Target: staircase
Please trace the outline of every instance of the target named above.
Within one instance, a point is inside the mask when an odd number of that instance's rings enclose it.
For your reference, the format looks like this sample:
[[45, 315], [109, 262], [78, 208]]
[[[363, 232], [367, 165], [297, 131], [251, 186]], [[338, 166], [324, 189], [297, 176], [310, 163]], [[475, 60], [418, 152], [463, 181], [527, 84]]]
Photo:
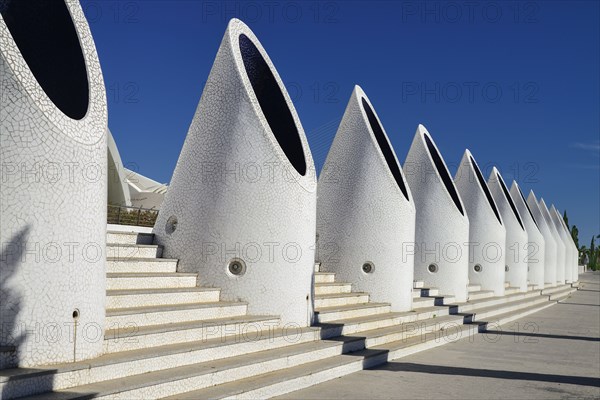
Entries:
[[307, 328], [280, 326], [277, 316], [248, 316], [246, 303], [220, 301], [220, 289], [196, 287], [197, 275], [176, 272], [177, 260], [161, 258], [162, 249], [154, 244], [152, 234], [107, 232], [107, 328], [104, 339], [104, 355], [95, 359], [31, 369], [5, 369], [0, 371], [0, 392], [5, 399], [28, 396], [33, 399], [146, 398], [190, 399], [239, 397], [264, 398], [290, 392], [466, 337], [524, 316], [550, 306], [577, 289], [567, 285], [521, 293], [507, 286], [506, 296], [498, 297], [474, 284], [469, 286], [469, 302], [456, 304], [453, 297], [441, 295], [436, 288], [426, 288], [423, 282], [415, 282], [413, 292], [414, 310], [409, 312], [390, 312], [390, 304], [370, 302], [368, 293], [353, 292], [351, 283], [336, 282], [335, 274], [321, 271], [319, 265], [315, 265], [315, 325]]

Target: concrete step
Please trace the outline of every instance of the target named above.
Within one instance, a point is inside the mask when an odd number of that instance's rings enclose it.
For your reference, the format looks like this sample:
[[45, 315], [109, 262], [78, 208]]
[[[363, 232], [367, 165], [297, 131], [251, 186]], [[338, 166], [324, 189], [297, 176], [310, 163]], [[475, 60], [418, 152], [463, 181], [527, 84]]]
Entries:
[[418, 288], [424, 288], [425, 284], [424, 281], [414, 281], [413, 284], [413, 288], [417, 289]]
[[[280, 395], [304, 388], [367, 368], [371, 368], [388, 361], [401, 358], [415, 353], [459, 340], [474, 335], [481, 326], [462, 325], [452, 329], [442, 330], [397, 341], [388, 343], [368, 349], [333, 357], [317, 362], [302, 365], [275, 373], [265, 374], [227, 384], [216, 386], [199, 391], [191, 392], [169, 398], [169, 400], [209, 398], [213, 399], [228, 398], [265, 398]], [[522, 310], [518, 313], [499, 316], [494, 322], [502, 324], [507, 323], [547, 307], [552, 304], [545, 305]]]
[[273, 330], [250, 332], [247, 337], [240, 338], [232, 336], [179, 344], [175, 344], [147, 349], [109, 354], [84, 362], [59, 364], [34, 370], [20, 369], [6, 372], [0, 380], [0, 389], [8, 387], [8, 382], [18, 383], [31, 387], [20, 389], [20, 393], [10, 389], [13, 395], [36, 395], [35, 387], [51, 377], [54, 390], [70, 389], [75, 385], [80, 386], [129, 377], [134, 379], [141, 374], [145, 374], [202, 363], [206, 363], [268, 350], [280, 349], [289, 346], [304, 343], [314, 343], [318, 336], [318, 328], [288, 328]]
[[[465, 325], [451, 325], [453, 328], [438, 331], [434, 331], [425, 335], [419, 335], [408, 339], [395, 342], [386, 343], [382, 345], [371, 347], [370, 350], [388, 350], [388, 360], [393, 360], [430, 348], [459, 340], [467, 337], [476, 333], [478, 329], [474, 329], [473, 325], [467, 324]], [[524, 308], [512, 313], [500, 314], [494, 317], [491, 321], [495, 322], [498, 326], [530, 314], [531, 313], [555, 304], [546, 302], [535, 307]]]
[[389, 343], [369, 349], [364, 349], [314, 362], [299, 365], [275, 372], [263, 374], [230, 383], [218, 385], [201, 390], [193, 391], [166, 398], [170, 400], [187, 400], [208, 398], [212, 399], [233, 398], [249, 399], [254, 398], [268, 398], [298, 390], [317, 384], [382, 364], [389, 360], [399, 358], [453, 341], [455, 336], [466, 337], [466, 332], [475, 328], [462, 325], [458, 334], [454, 330], [437, 332]]
[[577, 288], [567, 287], [565, 289], [561, 291], [555, 292], [549, 295], [549, 300], [552, 301], [560, 301], [570, 297], [571, 293], [577, 291]]
[[351, 292], [351, 283], [335, 282], [330, 283], [315, 283], [314, 288], [315, 292], [315, 296], [320, 295], [326, 294], [343, 293], [347, 293]]
[[419, 336], [424, 336], [429, 333], [452, 329], [461, 329], [465, 319], [461, 316], [450, 315], [437, 318], [432, 318], [381, 328], [360, 332], [360, 337], [364, 338], [366, 347], [370, 348], [402, 340], [406, 340], [412, 337]]
[[[227, 398], [266, 398], [284, 394], [349, 374], [367, 368], [371, 368], [391, 360], [398, 359], [415, 353], [459, 340], [475, 334], [478, 329], [486, 329], [484, 324], [471, 326], [463, 325], [450, 329], [437, 331], [403, 340], [388, 343], [368, 349], [333, 357], [313, 363], [309, 363], [279, 371], [237, 381], [183, 394], [168, 398], [168, 400], [188, 400], [204, 398], [216, 399]], [[551, 303], [520, 310], [520, 312], [497, 316], [493, 322], [497, 324], [505, 324], [552, 305]]]
[[436, 288], [416, 288], [412, 290], [412, 296], [413, 298], [424, 297], [435, 297], [439, 295], [439, 290]]
[[347, 305], [365, 303], [369, 303], [369, 294], [360, 292], [351, 292], [349, 293], [339, 293], [320, 295], [315, 296], [314, 303], [315, 308], [319, 308], [340, 306]]
[[518, 293], [520, 292], [520, 289], [517, 287], [506, 287], [505, 290], [505, 295], [508, 295]]
[[242, 339], [250, 335], [254, 332], [273, 330], [279, 326], [279, 318], [271, 316], [257, 316], [244, 315], [225, 318], [207, 319], [199, 321], [177, 322], [169, 324], [144, 326], [124, 327], [115, 327], [106, 331], [104, 338], [104, 352], [109, 353], [121, 352], [187, 342], [202, 341], [218, 338], [222, 339], [232, 336]]
[[422, 296], [434, 297], [441, 296], [439, 293], [439, 289], [432, 287], [428, 288], [423, 288], [421, 289], [422, 293]]
[[111, 231], [107, 231], [107, 244], [142, 244], [146, 245], [153, 244], [154, 234], [148, 233], [126, 232]]
[[0, 346], [0, 370], [10, 368], [14, 368], [17, 364], [17, 355], [14, 346]]
[[478, 321], [486, 321], [500, 314], [513, 313], [524, 308], [535, 306], [548, 303], [547, 299], [541, 296], [537, 296], [537, 297], [516, 301], [500, 305], [478, 308], [472, 311], [471, 316], [466, 316], [465, 321], [466, 323]]
[[345, 335], [354, 335], [366, 331], [382, 328], [434, 318], [437, 318], [449, 315], [450, 311], [449, 307], [428, 307], [416, 311], [400, 312], [393, 312], [373, 315], [356, 318], [350, 318], [337, 320], [324, 323], [318, 323], [315, 325], [321, 328], [321, 338], [325, 339]]
[[197, 274], [193, 273], [107, 273], [107, 290], [140, 289], [180, 288], [185, 288], [196, 287]]
[[162, 255], [162, 246], [155, 245], [129, 244], [107, 244], [106, 250], [107, 258], [125, 259], [138, 258], [160, 258]]
[[296, 344], [205, 362], [166, 369], [74, 387], [64, 390], [32, 397], [31, 399], [55, 400], [78, 399], [89, 398], [91, 392], [95, 398], [144, 399], [153, 398], [162, 398], [168, 396], [176, 396], [184, 392], [204, 389], [216, 385], [229, 383], [267, 373], [276, 372], [308, 363], [317, 362], [340, 355], [344, 351], [359, 350], [363, 348], [363, 340], [359, 338], [341, 338], [341, 340], [329, 341], [312, 341]]
[[422, 308], [431, 307], [435, 305], [435, 300], [437, 300], [433, 297], [420, 297], [418, 298], [413, 298], [412, 306], [413, 310], [417, 310]]
[[447, 295], [439, 294], [441, 295], [431, 296], [427, 296], [427, 298], [431, 298], [434, 299], [434, 305], [437, 306], [447, 306], [452, 305], [456, 303], [456, 298], [452, 295]]
[[467, 286], [468, 292], [474, 292], [481, 291], [481, 285], [475, 284], [470, 284]]
[[107, 273], [156, 273], [160, 272], [169, 273], [175, 273], [176, 271], [178, 260], [174, 259], [152, 258], [133, 258], [127, 259], [111, 258], [107, 258]]
[[315, 322], [323, 323], [342, 319], [357, 318], [372, 315], [388, 313], [390, 312], [391, 307], [389, 303], [379, 303], [369, 302], [371, 303], [356, 304], [315, 309]]
[[539, 291], [532, 291], [534, 292], [520, 293], [504, 296], [490, 297], [477, 300], [470, 300], [465, 303], [459, 303], [450, 307], [452, 314], [457, 313], [470, 313], [480, 308], [503, 305], [511, 302], [540, 297]]
[[[211, 399], [263, 399], [270, 398], [306, 388], [362, 370], [366, 358], [364, 354], [351, 353], [332, 357], [325, 359], [251, 377], [198, 390], [167, 397], [162, 400], [188, 400]], [[377, 356], [380, 362], [371, 362], [370, 366], [374, 367], [385, 362], [385, 351], [372, 351], [368, 353], [374, 355], [369, 359], [374, 360]]]
[[318, 262], [314, 264], [314, 271], [315, 273], [320, 272], [321, 263], [319, 262]]
[[571, 285], [563, 285], [559, 286], [553, 287], [543, 289], [541, 292], [542, 295], [550, 295], [554, 293], [561, 292], [562, 292], [568, 289], [572, 288]]
[[[91, 392], [97, 397], [136, 398], [153, 398], [167, 396], [178, 399], [195, 398], [221, 398], [226, 397], [261, 398], [282, 394], [395, 359], [467, 337], [475, 331], [509, 322], [556, 303], [546, 301], [494, 316], [492, 320], [466, 325], [460, 325], [460, 316], [445, 317], [415, 325], [395, 326], [364, 333], [359, 337], [344, 337], [329, 341], [310, 341], [281, 348], [260, 351], [221, 359], [170, 368], [162, 363], [161, 370], [144, 373], [135, 368], [128, 368], [137, 375], [80, 386], [63, 391], [37, 396], [36, 399], [55, 399], [88, 398]], [[424, 313], [393, 313], [399, 319], [425, 314]], [[375, 345], [366, 351], [363, 346]], [[10, 376], [9, 380], [14, 383], [15, 378]], [[323, 324], [322, 329], [327, 329], [327, 324]], [[142, 368], [149, 368], [150, 362]], [[147, 349], [151, 354], [154, 349]]]
[[[478, 321], [473, 324], [478, 325], [478, 332], [486, 332], [498, 330], [498, 327], [524, 317], [531, 314], [552, 306], [556, 304], [556, 302], [547, 302], [538, 303], [525, 307], [519, 309], [515, 311], [498, 314], [490, 318], [486, 321]], [[510, 332], [510, 328], [506, 331]]]
[[475, 300], [492, 297], [494, 296], [494, 291], [487, 291], [482, 290], [478, 291], [475, 291], [469, 292], [468, 297], [469, 300]]
[[168, 305], [209, 302], [218, 302], [220, 295], [220, 289], [214, 288], [191, 287], [187, 288], [145, 289], [110, 290], [106, 292], [107, 296], [106, 309], [112, 309], [164, 305]]
[[211, 303], [180, 304], [176, 305], [156, 306], [106, 310], [106, 324], [110, 329], [114, 329], [118, 328], [122, 329], [153, 325], [160, 325], [181, 322], [230, 317], [245, 315], [247, 311], [247, 303], [239, 302], [215, 302]]
[[335, 280], [335, 273], [323, 272], [315, 272], [314, 277], [314, 282], [317, 283], [327, 283], [334, 282]]

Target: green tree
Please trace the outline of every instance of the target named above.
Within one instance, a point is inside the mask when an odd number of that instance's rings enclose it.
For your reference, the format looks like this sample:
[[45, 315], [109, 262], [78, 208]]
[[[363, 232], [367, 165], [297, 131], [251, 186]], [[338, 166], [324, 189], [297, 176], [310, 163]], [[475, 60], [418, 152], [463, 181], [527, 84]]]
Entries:
[[571, 227], [569, 226], [569, 222], [566, 209], [565, 211], [564, 209], [563, 215], [563, 219], [566, 225], [568, 230], [569, 230], [575, 244], [578, 249], [580, 249], [578, 238], [578, 229], [575, 224]]
[[578, 229], [576, 225], [573, 225], [570, 230], [570, 233], [577, 248], [579, 249], [578, 233]]
[[594, 271], [599, 269], [600, 265], [600, 248], [596, 247], [595, 243], [595, 239], [600, 237], [600, 235], [592, 236], [590, 248], [585, 251], [588, 256], [589, 260], [588, 267]]

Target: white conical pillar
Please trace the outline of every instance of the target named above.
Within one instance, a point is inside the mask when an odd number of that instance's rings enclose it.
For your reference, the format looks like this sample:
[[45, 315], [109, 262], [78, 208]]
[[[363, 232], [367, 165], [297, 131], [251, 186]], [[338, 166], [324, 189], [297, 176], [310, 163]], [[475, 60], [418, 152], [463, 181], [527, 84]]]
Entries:
[[558, 253], [556, 241], [552, 232], [546, 221], [533, 191], [531, 190], [527, 199], [527, 203], [533, 215], [544, 238], [545, 244], [544, 269], [544, 287], [552, 287], [556, 286], [557, 279], [556, 278], [557, 274], [558, 256], [557, 258]]
[[469, 282], [473, 284], [479, 284], [483, 290], [493, 290], [496, 296], [504, 296], [505, 270], [505, 253], [506, 231], [500, 214], [483, 176], [477, 164], [468, 148], [465, 152], [455, 175], [454, 182], [462, 200], [469, 218]]
[[556, 284], [561, 285], [565, 283], [565, 271], [567, 258], [565, 245], [558, 231], [557, 230], [544, 199], [540, 199], [539, 206], [556, 243], [557, 251]]
[[553, 205], [550, 206], [549, 213], [551, 218], [554, 224], [556, 230], [565, 248], [565, 283], [573, 283], [573, 278], [572, 274], [573, 270], [573, 258], [574, 260], [572, 243], [570, 239], [570, 235], [567, 230], [565, 226], [561, 216]]
[[518, 287], [521, 292], [526, 292], [528, 289], [528, 265], [527, 261], [528, 237], [522, 218], [499, 171], [494, 166], [488, 180], [488, 186], [500, 213], [506, 232], [505, 257], [505, 280], [509, 282], [511, 287]]
[[414, 261], [415, 265], [415, 279], [424, 281], [427, 286], [439, 288], [442, 294], [453, 295], [458, 302], [465, 302], [467, 298], [468, 274], [468, 259], [469, 221], [460, 197], [444, 161], [430, 135], [423, 125], [419, 125], [404, 164], [404, 171], [413, 197], [416, 210], [415, 249]]
[[544, 238], [540, 230], [537, 222], [524, 196], [517, 183], [513, 181], [510, 192], [513, 201], [516, 206], [526, 230], [528, 238], [527, 246], [524, 250], [527, 264], [529, 284], [534, 285], [535, 288], [544, 288], [545, 257], [546, 251]]
[[214, 62], [154, 228], [157, 243], [163, 245], [165, 257], [179, 258], [178, 271], [199, 273], [199, 284], [222, 288], [222, 300], [247, 300], [249, 313], [279, 315], [283, 324], [309, 325], [312, 317], [312, 290], [316, 221], [316, 181], [313, 162], [303, 129], [287, 92], [269, 57], [254, 34], [239, 20], [233, 19], [228, 26]]
[[336, 273], [340, 281], [351, 282], [355, 290], [370, 293], [372, 301], [391, 303], [393, 311], [409, 311], [412, 307], [412, 294], [414, 267], [415, 208], [401, 168], [381, 123], [367, 97], [360, 87], [356, 86], [352, 94], [328, 155], [318, 181], [317, 230], [321, 268]]
[[579, 272], [579, 250], [576, 245], [569, 229], [558, 211], [557, 210], [558, 217], [564, 228], [567, 234], [569, 240], [569, 244], [571, 248], [571, 256], [572, 258], [570, 264], [572, 281], [573, 283], [578, 282]]
[[0, 346], [16, 347], [11, 360], [0, 360], [0, 365], [29, 366], [86, 359], [101, 354], [103, 345], [106, 287], [105, 257], [106, 225], [107, 114], [104, 82], [93, 39], [83, 12], [78, 1], [9, 1], [0, 6], [0, 155], [2, 174], [0, 189]]
[[558, 218], [562, 224], [567, 234], [569, 246], [571, 247], [571, 259], [570, 263], [572, 282], [578, 282], [579, 272], [579, 250], [576, 245], [573, 239], [570, 231], [557, 209]]

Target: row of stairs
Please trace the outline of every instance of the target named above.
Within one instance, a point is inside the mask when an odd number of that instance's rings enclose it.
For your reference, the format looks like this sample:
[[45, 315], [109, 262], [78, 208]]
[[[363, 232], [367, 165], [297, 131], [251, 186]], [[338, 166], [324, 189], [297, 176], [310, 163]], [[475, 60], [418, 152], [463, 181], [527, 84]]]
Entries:
[[23, 397], [34, 399], [86, 399], [90, 398], [139, 399], [159, 398], [180, 399], [219, 398], [265, 398], [287, 393], [472, 335], [485, 330], [489, 324], [500, 325], [550, 306], [576, 289], [568, 285], [542, 290], [531, 288], [525, 294], [507, 286], [506, 296], [498, 297], [474, 284], [469, 287], [469, 302], [459, 304], [450, 296], [441, 295], [436, 288], [425, 288], [423, 282], [415, 282], [413, 292], [414, 310], [409, 312], [391, 312], [389, 304], [371, 302], [368, 293], [353, 292], [351, 283], [336, 282], [334, 274], [320, 270], [319, 264], [315, 265], [315, 324], [310, 327], [281, 326], [277, 316], [247, 315], [247, 303], [220, 301], [220, 289], [198, 287], [196, 274], [176, 272], [177, 260], [161, 258], [162, 249], [154, 244], [152, 234], [107, 232], [107, 328], [104, 339], [104, 355], [94, 359], [31, 369], [17, 368], [0, 370], [0, 396], [5, 399]]

